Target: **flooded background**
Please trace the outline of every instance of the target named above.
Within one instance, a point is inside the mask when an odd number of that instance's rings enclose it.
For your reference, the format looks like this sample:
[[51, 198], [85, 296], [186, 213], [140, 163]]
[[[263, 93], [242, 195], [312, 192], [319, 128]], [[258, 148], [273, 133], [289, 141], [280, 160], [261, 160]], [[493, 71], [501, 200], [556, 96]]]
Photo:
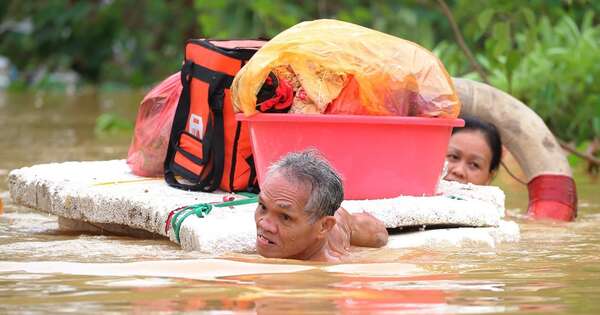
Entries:
[[[56, 273], [47, 274], [22, 272], [0, 273], [0, 313], [97, 312], [129, 312], [230, 311], [242, 313], [356, 313], [387, 314], [399, 312], [421, 314], [425, 313], [600, 314], [600, 225], [600, 183], [582, 174], [581, 165], [575, 169], [579, 203], [579, 216], [574, 223], [544, 223], [527, 221], [522, 215], [527, 206], [527, 189], [502, 172], [494, 182], [506, 191], [509, 214], [521, 225], [521, 242], [503, 244], [499, 247], [425, 248], [406, 250], [381, 250], [369, 252], [380, 260], [405, 263], [426, 270], [425, 274], [407, 275], [398, 270], [388, 270], [389, 276], [328, 272], [318, 269], [291, 273], [236, 276], [232, 269], [231, 276], [200, 280], [152, 277], [79, 276]], [[55, 217], [12, 204], [7, 191], [7, 173], [13, 169], [40, 163], [77, 160], [125, 159], [130, 140], [129, 132], [98, 133], [94, 131], [97, 117], [104, 112], [133, 122], [143, 92], [110, 92], [88, 91], [69, 96], [50, 92], [19, 94], [0, 93], [0, 193], [4, 206], [0, 218], [0, 261], [34, 262], [41, 261], [94, 263], [122, 263], [153, 260], [198, 259], [200, 269], [203, 260], [211, 256], [201, 253], [183, 251], [168, 241], [105, 236], [60, 234]], [[263, 262], [254, 256], [241, 257], [235, 259]], [[516, 168], [515, 162], [508, 161], [510, 168]]]

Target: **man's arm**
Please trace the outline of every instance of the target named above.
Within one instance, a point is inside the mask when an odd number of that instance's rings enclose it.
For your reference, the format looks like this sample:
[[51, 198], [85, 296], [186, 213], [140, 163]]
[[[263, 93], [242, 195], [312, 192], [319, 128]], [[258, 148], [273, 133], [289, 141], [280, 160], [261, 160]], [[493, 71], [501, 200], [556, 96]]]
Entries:
[[336, 212], [341, 212], [339, 217], [348, 222], [347, 223], [351, 229], [350, 238], [350, 243], [352, 246], [371, 247], [382, 247], [387, 244], [388, 238], [388, 233], [383, 222], [379, 220], [370, 214], [365, 212], [352, 214], [348, 213], [345, 209], [341, 208]]

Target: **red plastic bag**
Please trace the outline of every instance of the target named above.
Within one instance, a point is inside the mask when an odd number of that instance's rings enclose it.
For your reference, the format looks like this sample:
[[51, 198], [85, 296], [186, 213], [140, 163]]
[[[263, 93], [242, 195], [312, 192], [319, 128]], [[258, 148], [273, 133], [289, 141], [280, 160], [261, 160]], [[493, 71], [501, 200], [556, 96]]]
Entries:
[[153, 88], [144, 98], [140, 104], [135, 126], [133, 139], [128, 152], [127, 163], [134, 174], [141, 176], [154, 177], [163, 175], [163, 164], [165, 159], [174, 116], [182, 89], [180, 77], [180, 72], [172, 75]]

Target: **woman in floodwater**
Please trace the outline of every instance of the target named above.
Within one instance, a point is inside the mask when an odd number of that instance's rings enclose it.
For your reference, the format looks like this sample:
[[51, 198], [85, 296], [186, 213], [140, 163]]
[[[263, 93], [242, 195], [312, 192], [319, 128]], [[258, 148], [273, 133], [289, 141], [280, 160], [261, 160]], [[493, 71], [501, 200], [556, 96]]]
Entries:
[[450, 140], [446, 157], [448, 164], [448, 172], [444, 179], [451, 181], [457, 181], [463, 183], [470, 183], [478, 185], [487, 185], [491, 182], [498, 170], [502, 154], [502, 145], [500, 135], [495, 126], [491, 124], [472, 117], [462, 117], [465, 122], [465, 126], [461, 128], [454, 128]]

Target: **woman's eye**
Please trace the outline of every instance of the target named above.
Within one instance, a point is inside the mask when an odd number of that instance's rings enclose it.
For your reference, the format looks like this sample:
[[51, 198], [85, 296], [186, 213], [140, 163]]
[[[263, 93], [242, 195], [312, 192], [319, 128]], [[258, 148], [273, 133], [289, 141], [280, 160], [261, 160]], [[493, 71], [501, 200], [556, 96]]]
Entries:
[[480, 169], [480, 167], [478, 163], [470, 163], [471, 168], [476, 169]]
[[447, 154], [446, 157], [449, 160], [456, 160], [459, 158], [454, 154]]
[[284, 221], [288, 221], [292, 218], [290, 216], [286, 214], [282, 214], [281, 216]]

